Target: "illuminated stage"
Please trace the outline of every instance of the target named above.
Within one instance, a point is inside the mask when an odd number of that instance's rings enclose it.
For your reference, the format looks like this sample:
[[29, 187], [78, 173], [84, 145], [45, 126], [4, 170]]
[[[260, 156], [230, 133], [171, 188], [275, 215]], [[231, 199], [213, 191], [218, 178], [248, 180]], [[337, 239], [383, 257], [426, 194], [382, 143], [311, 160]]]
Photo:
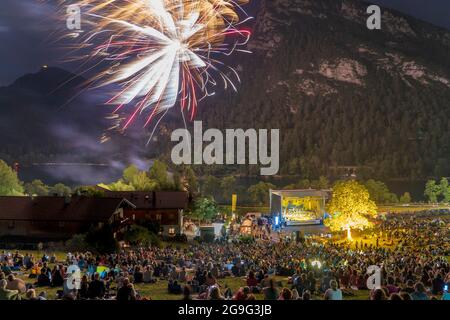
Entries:
[[272, 216], [282, 224], [288, 226], [321, 224], [325, 213], [325, 204], [329, 194], [326, 190], [317, 190], [307, 189], [305, 190], [270, 190], [270, 206]]

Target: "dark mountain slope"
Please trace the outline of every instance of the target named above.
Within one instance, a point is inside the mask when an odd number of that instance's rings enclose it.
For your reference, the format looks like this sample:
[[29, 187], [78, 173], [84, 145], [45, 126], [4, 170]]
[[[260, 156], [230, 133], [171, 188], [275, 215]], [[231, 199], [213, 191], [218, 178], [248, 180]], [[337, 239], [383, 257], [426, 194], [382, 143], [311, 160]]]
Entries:
[[280, 128], [282, 137], [281, 150], [282, 173], [316, 177], [321, 174], [334, 175], [338, 166], [358, 166], [360, 174], [385, 178], [420, 178], [450, 174], [450, 32], [390, 10], [383, 10], [382, 31], [371, 31], [366, 28], [367, 4], [353, 0], [269, 0], [262, 3], [254, 29], [254, 37], [249, 46], [254, 54], [243, 58], [239, 65], [243, 79], [237, 95], [225, 93], [208, 107], [203, 107], [199, 118], [207, 121], [209, 127], [230, 128]]

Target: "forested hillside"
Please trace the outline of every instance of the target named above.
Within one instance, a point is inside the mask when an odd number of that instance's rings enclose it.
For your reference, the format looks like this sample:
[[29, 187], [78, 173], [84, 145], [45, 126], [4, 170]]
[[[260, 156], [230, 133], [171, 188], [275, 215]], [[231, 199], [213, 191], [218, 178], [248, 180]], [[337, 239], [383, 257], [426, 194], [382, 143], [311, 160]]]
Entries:
[[264, 1], [255, 26], [253, 41], [248, 45], [253, 52], [252, 56], [244, 56], [239, 66], [243, 77], [239, 94], [228, 93], [202, 109], [200, 119], [209, 121], [207, 126], [233, 128], [281, 128], [281, 165], [283, 174], [294, 174], [316, 179], [320, 174], [332, 175], [334, 166], [359, 166], [359, 174], [381, 178], [422, 178], [428, 176], [445, 176], [450, 174], [450, 33], [399, 13], [383, 10], [382, 31], [369, 31], [366, 27], [366, 6], [358, 1], [296, 0]]

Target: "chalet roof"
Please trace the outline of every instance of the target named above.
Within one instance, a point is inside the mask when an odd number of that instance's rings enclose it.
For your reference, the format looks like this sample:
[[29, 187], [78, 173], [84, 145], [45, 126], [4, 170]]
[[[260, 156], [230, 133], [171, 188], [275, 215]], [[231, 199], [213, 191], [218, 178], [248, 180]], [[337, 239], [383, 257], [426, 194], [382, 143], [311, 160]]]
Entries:
[[188, 201], [188, 193], [183, 191], [152, 191], [148, 192], [132, 191], [111, 191], [104, 189], [106, 196], [114, 198], [122, 198], [127, 200], [135, 205], [136, 209], [182, 209], [187, 207]]
[[187, 192], [179, 191], [169, 191], [171, 192], [166, 191], [162, 192], [155, 192], [155, 209], [182, 209], [187, 207], [189, 201]]
[[126, 199], [131, 202], [135, 205], [137, 209], [152, 208], [154, 205], [154, 192], [124, 191], [111, 191], [104, 189], [106, 196], [113, 198], [117, 198]]
[[0, 220], [13, 220], [58, 221], [104, 221], [110, 218], [115, 211], [122, 205], [127, 205], [134, 207], [131, 203], [121, 198], [89, 197], [82, 197], [74, 196], [70, 198], [60, 197], [0, 197]]

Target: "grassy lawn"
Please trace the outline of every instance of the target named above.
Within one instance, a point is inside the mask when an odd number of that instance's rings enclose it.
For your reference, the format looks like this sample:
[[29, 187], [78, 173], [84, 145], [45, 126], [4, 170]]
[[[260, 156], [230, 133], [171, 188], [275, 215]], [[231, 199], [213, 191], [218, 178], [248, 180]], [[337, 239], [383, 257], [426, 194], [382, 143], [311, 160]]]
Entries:
[[[182, 299], [180, 295], [169, 294], [167, 288], [168, 284], [168, 280], [159, 280], [154, 284], [137, 284], [135, 287], [141, 296], [149, 298], [153, 300], [177, 300]], [[245, 278], [239, 277], [230, 277], [225, 279], [220, 279], [218, 280], [223, 292], [226, 284], [234, 294], [239, 288], [245, 286], [246, 284]], [[344, 300], [367, 300], [369, 296], [369, 292], [367, 290], [353, 291], [354, 296], [344, 296]], [[35, 289], [38, 295], [42, 291], [46, 291], [48, 299], [55, 299], [57, 295], [57, 291], [63, 288], [40, 287]], [[19, 250], [20, 254], [31, 253], [36, 257], [42, 257], [43, 253], [50, 254], [54, 252], [25, 250]], [[17, 276], [22, 279], [27, 283], [34, 284], [37, 279], [30, 279], [27, 274], [21, 273], [17, 273]], [[291, 287], [288, 284], [288, 277], [275, 277], [276, 281], [281, 283], [282, 286]], [[58, 261], [64, 261], [66, 258], [66, 253], [60, 252], [55, 252]], [[255, 294], [257, 300], [263, 300], [263, 295], [261, 294]], [[313, 296], [313, 299], [322, 299], [322, 296]], [[450, 255], [446, 258], [450, 263]], [[366, 239], [365, 242], [369, 242]], [[50, 267], [54, 267], [51, 264]]]
[[[151, 298], [153, 300], [177, 300], [181, 299], [181, 295], [168, 294], [168, 280], [158, 280], [157, 283], [151, 284], [137, 284], [135, 287], [138, 292], [143, 297]], [[230, 278], [220, 279], [218, 281], [223, 292], [226, 285], [231, 289], [234, 294], [238, 289], [246, 285], [245, 277], [228, 277]], [[41, 287], [36, 288], [36, 293], [38, 294], [42, 291], [46, 291], [48, 299], [55, 299], [57, 295], [57, 291], [63, 288]], [[354, 291], [355, 296], [344, 297], [348, 300], [364, 300], [368, 298], [368, 291]], [[18, 250], [22, 254], [26, 254], [24, 253], [32, 254], [36, 257], [40, 258], [44, 253], [51, 254], [54, 252], [43, 251], [23, 250]], [[15, 272], [16, 275], [27, 283], [33, 284], [36, 282], [36, 278], [30, 279], [27, 273], [20, 272], [18, 273]], [[282, 286], [291, 287], [288, 284], [288, 277], [275, 276], [275, 280], [281, 283]], [[66, 257], [66, 253], [60, 252], [55, 252], [58, 261], [65, 261]], [[263, 294], [256, 294], [256, 300], [263, 300]], [[313, 296], [313, 299], [320, 299], [323, 297], [317, 296]], [[54, 266], [50, 264], [49, 265], [51, 269]], [[115, 287], [114, 283], [111, 287]]]
[[446, 205], [439, 205], [419, 204], [412, 204], [408, 205], [379, 205], [378, 207], [378, 211], [381, 212], [388, 212], [386, 211], [398, 213], [407, 212], [415, 212], [427, 210], [448, 209], [450, 209], [450, 206]]
[[[153, 300], [180, 300], [183, 296], [177, 295], [169, 294], [167, 288], [168, 284], [168, 280], [159, 280], [154, 284], [138, 284], [134, 286], [142, 297], [150, 298]], [[226, 283], [229, 286], [234, 294], [238, 289], [246, 285], [245, 278], [236, 278], [219, 279], [218, 281], [223, 291]], [[55, 299], [57, 295], [57, 290], [61, 290], [61, 288], [41, 287], [35, 289], [38, 295], [42, 291], [46, 291], [48, 299]], [[355, 296], [344, 297], [345, 300], [367, 300], [369, 295], [368, 291], [365, 290], [361, 291], [354, 291]], [[277, 280], [282, 282], [283, 285], [288, 287], [291, 285], [287, 285], [287, 278], [283, 277], [276, 277]], [[34, 283], [37, 279], [30, 279], [26, 276], [21, 278], [28, 283]], [[255, 296], [257, 300], [263, 300], [263, 294], [256, 294]], [[319, 300], [323, 298], [320, 296], [313, 296], [313, 300]]]
[[[167, 293], [167, 281], [159, 281], [155, 284], [148, 285], [144, 284], [136, 285], [136, 288], [142, 296], [150, 297], [154, 300], [177, 300], [181, 299], [181, 295], [173, 295]], [[233, 293], [235, 293], [241, 287], [245, 286], [246, 284], [245, 278], [233, 278], [219, 279], [218, 281], [220, 285], [223, 293], [224, 289], [226, 283]], [[366, 289], [361, 291], [354, 291], [355, 296], [344, 297], [344, 299], [349, 300], [367, 300], [369, 296], [369, 292]], [[290, 287], [287, 283], [288, 278], [276, 276], [276, 280], [281, 282], [283, 286]], [[263, 300], [264, 298], [263, 294], [256, 294], [255, 296], [257, 300]], [[322, 299], [322, 296], [313, 296], [313, 300]]]

